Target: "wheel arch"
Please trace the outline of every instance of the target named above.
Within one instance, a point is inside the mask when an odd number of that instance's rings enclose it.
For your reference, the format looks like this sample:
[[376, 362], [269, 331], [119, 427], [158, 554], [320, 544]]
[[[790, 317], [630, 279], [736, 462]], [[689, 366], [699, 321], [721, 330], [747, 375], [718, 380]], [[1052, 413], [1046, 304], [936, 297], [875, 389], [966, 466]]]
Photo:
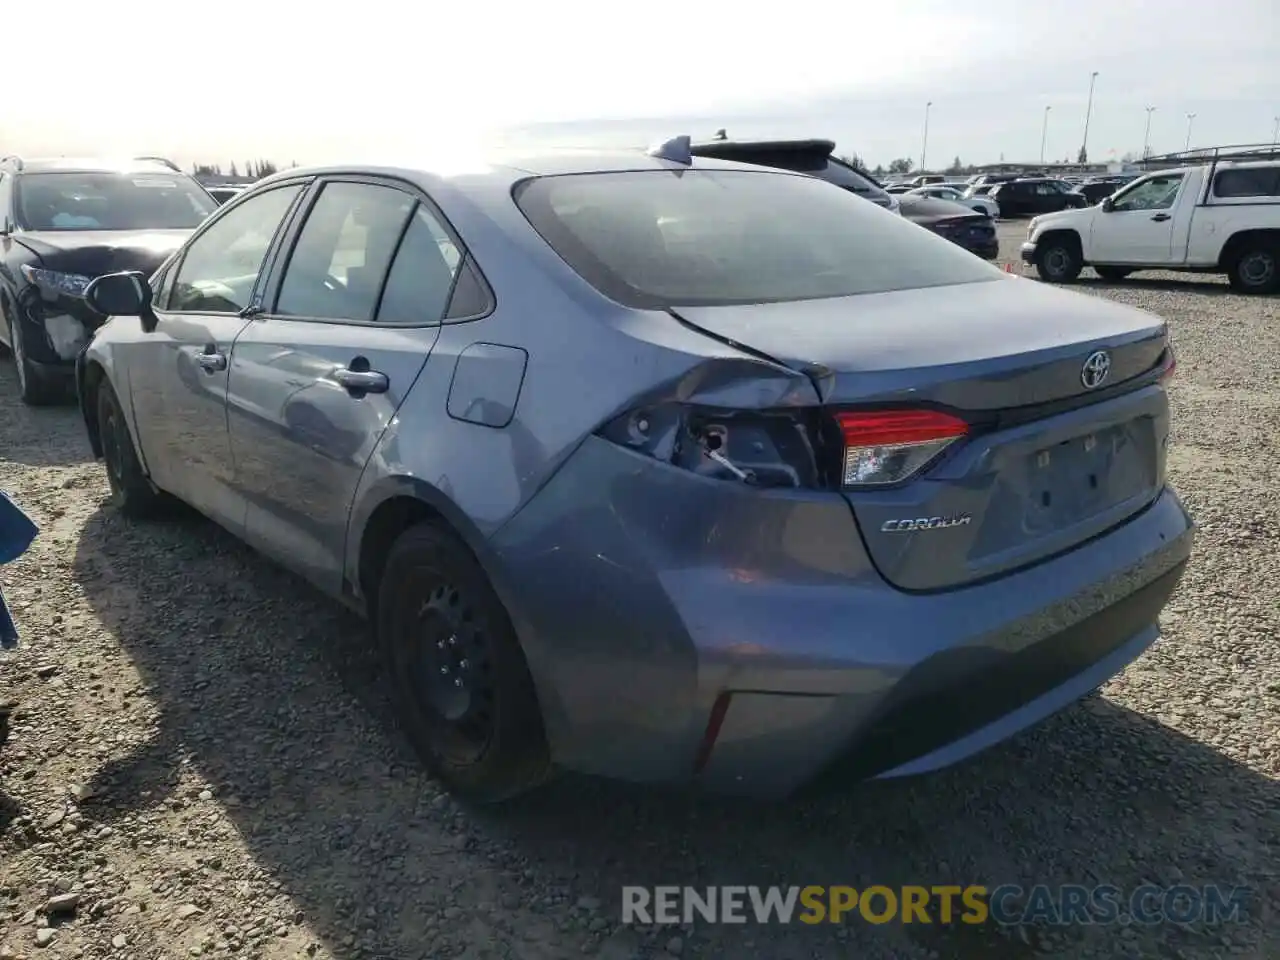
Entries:
[[547, 679], [545, 649], [510, 584], [502, 561], [479, 526], [442, 490], [418, 476], [392, 476], [381, 479], [353, 505], [346, 545], [347, 588], [361, 604], [371, 623], [376, 623], [376, 596], [390, 548], [401, 533], [420, 522], [438, 523], [460, 538], [480, 566], [508, 614], [533, 679], [549, 738], [563, 712], [553, 684]]
[[103, 450], [96, 412], [98, 390], [102, 382], [108, 378], [105, 368], [97, 359], [84, 358], [77, 364], [76, 375], [76, 390], [78, 404], [93, 454], [98, 459], [102, 458]]
[[1083, 258], [1083, 240], [1078, 230], [1072, 227], [1058, 227], [1046, 230], [1036, 241], [1038, 247], [1042, 248], [1046, 246], [1052, 241], [1066, 242], [1073, 246], [1076, 252]]
[[1232, 268], [1235, 257], [1251, 242], [1264, 241], [1280, 249], [1280, 228], [1257, 228], [1238, 231], [1229, 236], [1223, 246], [1218, 259], [1219, 269], [1228, 270]]

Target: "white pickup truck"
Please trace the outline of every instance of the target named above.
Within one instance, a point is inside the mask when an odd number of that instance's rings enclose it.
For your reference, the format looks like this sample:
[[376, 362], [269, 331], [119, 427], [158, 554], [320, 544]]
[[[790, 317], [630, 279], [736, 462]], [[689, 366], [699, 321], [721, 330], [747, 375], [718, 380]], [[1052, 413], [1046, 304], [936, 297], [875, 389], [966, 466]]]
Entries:
[[1058, 283], [1074, 282], [1084, 266], [1091, 266], [1103, 280], [1117, 281], [1140, 269], [1225, 274], [1234, 288], [1245, 293], [1274, 293], [1280, 290], [1280, 150], [1265, 151], [1222, 148], [1210, 162], [1147, 173], [1092, 207], [1041, 215], [1032, 219], [1021, 252], [1022, 261], [1035, 266], [1041, 280]]

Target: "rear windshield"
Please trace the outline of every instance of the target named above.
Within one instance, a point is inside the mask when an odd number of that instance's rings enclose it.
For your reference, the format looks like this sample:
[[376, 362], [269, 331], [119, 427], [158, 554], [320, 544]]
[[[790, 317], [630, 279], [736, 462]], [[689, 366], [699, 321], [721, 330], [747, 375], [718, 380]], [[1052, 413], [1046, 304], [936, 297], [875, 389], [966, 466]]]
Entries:
[[191, 179], [180, 173], [50, 173], [26, 174], [17, 180], [17, 214], [22, 228], [35, 231], [191, 229], [200, 224], [216, 207], [216, 203]]
[[576, 272], [612, 300], [634, 307], [707, 306], [810, 300], [975, 282], [999, 277], [998, 271], [962, 248], [848, 192], [811, 177], [769, 172], [693, 170], [610, 173], [545, 177], [523, 182], [515, 199], [532, 225]]

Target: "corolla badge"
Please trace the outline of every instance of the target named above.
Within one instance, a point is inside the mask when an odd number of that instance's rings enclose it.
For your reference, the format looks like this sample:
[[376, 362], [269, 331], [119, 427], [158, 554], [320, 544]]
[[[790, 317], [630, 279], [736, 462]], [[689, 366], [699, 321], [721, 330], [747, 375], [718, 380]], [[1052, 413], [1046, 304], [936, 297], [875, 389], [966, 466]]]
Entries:
[[923, 530], [935, 530], [967, 525], [973, 520], [970, 514], [964, 513], [951, 516], [940, 516], [920, 518], [889, 520], [884, 522], [880, 528], [882, 532], [907, 532]]
[[1097, 350], [1086, 359], [1080, 375], [1082, 384], [1086, 389], [1095, 389], [1103, 384], [1109, 375], [1111, 364], [1111, 358], [1106, 350]]

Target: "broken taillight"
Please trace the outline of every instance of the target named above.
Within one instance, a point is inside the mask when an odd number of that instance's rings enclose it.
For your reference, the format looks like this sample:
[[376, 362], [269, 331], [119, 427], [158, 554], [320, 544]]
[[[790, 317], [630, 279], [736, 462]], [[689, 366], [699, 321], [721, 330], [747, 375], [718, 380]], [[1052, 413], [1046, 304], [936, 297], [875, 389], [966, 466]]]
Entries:
[[902, 482], [917, 474], [931, 463], [945, 450], [969, 433], [969, 426], [965, 421], [944, 412], [929, 410], [882, 410], [838, 413], [836, 417], [844, 442], [842, 481], [845, 487], [880, 486]]
[[600, 436], [616, 444], [705, 477], [737, 481], [751, 486], [823, 488], [824, 478], [820, 413], [814, 409], [756, 410], [733, 410], [669, 402], [649, 405], [614, 418], [597, 431]]

